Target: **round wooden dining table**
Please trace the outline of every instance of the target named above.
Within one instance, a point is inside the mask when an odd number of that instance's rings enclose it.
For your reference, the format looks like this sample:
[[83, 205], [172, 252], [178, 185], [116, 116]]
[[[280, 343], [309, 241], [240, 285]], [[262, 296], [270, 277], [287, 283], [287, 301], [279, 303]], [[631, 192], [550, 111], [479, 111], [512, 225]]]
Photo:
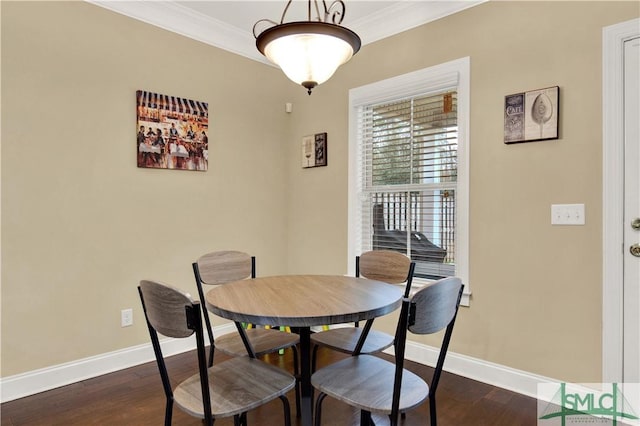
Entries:
[[238, 323], [243, 322], [261, 325], [284, 325], [297, 328], [300, 335], [300, 386], [301, 418], [303, 426], [312, 426], [312, 397], [310, 355], [310, 335], [312, 326], [318, 326], [367, 320], [391, 313], [401, 306], [402, 291], [400, 287], [368, 279], [344, 276], [322, 275], [286, 275], [263, 277], [238, 281], [215, 287], [206, 294], [205, 301], [208, 310], [218, 316], [232, 320]]

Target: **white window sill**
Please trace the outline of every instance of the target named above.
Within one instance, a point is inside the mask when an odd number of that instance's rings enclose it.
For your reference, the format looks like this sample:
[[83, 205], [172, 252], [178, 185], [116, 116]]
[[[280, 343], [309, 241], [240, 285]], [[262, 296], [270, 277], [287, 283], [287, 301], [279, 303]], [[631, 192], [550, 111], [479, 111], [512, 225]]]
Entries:
[[[412, 295], [416, 292], [422, 288], [431, 284], [435, 282], [435, 280], [430, 280], [422, 278], [414, 278], [412, 282], [411, 290], [410, 294]], [[470, 302], [471, 292], [468, 288], [468, 285], [465, 285], [461, 299], [460, 306], [470, 307]], [[397, 284], [404, 289], [405, 284]]]

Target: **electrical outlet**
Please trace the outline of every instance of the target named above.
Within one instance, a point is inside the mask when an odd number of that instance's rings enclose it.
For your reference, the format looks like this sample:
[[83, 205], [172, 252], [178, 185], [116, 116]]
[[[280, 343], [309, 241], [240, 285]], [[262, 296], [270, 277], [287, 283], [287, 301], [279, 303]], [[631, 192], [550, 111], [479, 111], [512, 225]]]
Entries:
[[121, 327], [127, 327], [133, 325], [133, 313], [131, 308], [127, 309], [123, 309], [121, 312]]

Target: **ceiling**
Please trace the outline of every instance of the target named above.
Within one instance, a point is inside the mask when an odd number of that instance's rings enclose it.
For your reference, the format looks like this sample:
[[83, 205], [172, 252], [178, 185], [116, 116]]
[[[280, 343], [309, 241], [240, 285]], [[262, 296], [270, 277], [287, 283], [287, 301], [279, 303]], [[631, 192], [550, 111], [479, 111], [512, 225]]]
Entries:
[[[286, 0], [274, 1], [269, 0], [251, 1], [246, 0], [224, 1], [138, 1], [84, 0], [90, 3], [208, 44], [264, 63], [270, 63], [257, 51], [252, 30], [254, 25], [258, 20], [265, 19], [280, 22], [286, 4]], [[474, 6], [488, 0], [446, 0], [438, 1], [424, 0], [420, 1], [346, 0], [343, 25], [354, 31], [360, 36], [363, 45], [370, 43]], [[307, 1], [294, 0], [287, 13], [285, 21], [307, 20]], [[327, 7], [332, 3], [328, 0]]]

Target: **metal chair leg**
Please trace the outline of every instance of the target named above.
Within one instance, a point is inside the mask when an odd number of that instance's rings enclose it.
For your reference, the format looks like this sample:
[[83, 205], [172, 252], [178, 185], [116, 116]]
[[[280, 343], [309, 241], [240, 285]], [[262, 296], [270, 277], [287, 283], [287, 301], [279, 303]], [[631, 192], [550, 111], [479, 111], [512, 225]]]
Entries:
[[295, 401], [296, 407], [296, 417], [299, 418], [301, 417], [301, 411], [300, 400], [301, 396], [300, 389], [300, 384], [299, 363], [298, 352], [296, 346], [292, 347], [294, 360], [294, 376], [296, 380], [295, 383], [295, 393], [296, 397]]
[[213, 344], [210, 344], [210, 350], [208, 367], [212, 367], [213, 366], [214, 356], [214, 350], [215, 348]]
[[318, 351], [319, 345], [314, 345], [312, 353], [311, 373], [313, 374], [316, 370], [317, 353]]
[[431, 426], [437, 426], [436, 408], [435, 395], [430, 395], [429, 398], [430, 418], [430, 422]]
[[284, 396], [282, 395], [279, 397], [283, 403], [283, 407], [285, 420], [285, 426], [291, 426], [290, 405], [288, 399]]
[[165, 416], [165, 426], [171, 426], [172, 420], [172, 414], [173, 400], [169, 398], [168, 397], [166, 401]]
[[322, 403], [324, 399], [327, 395], [326, 394], [321, 392], [318, 396], [315, 406], [315, 411], [314, 426], [320, 426], [321, 424], [321, 413]]
[[363, 410], [361, 410], [360, 423], [361, 426], [371, 426], [372, 419], [371, 418], [371, 412]]

